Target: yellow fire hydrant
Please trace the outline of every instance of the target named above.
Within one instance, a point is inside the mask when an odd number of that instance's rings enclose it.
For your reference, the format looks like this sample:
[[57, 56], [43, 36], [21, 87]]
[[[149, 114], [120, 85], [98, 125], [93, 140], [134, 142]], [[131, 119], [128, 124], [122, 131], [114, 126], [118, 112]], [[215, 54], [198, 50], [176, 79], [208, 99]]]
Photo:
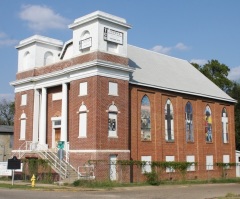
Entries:
[[35, 183], [36, 179], [34, 173], [31, 179], [31, 183], [32, 187], [35, 187]]

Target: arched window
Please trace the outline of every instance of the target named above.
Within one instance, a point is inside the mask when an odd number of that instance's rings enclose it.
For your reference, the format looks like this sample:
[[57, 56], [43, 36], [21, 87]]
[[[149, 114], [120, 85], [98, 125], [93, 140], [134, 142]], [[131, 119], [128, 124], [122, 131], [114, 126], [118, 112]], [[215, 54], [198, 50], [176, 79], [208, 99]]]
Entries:
[[87, 136], [87, 107], [83, 104], [82, 104], [79, 109], [79, 138], [86, 138]]
[[211, 110], [208, 104], [205, 109], [205, 134], [206, 142], [211, 142], [213, 141], [212, 132], [212, 115]]
[[82, 52], [86, 52], [89, 51], [92, 45], [92, 38], [89, 31], [87, 30], [85, 30], [81, 35], [79, 43], [79, 48]]
[[223, 143], [228, 143], [229, 136], [228, 135], [228, 115], [226, 109], [227, 108], [223, 108], [222, 113], [222, 129]]
[[151, 139], [151, 116], [150, 103], [149, 99], [146, 95], [142, 98], [141, 105], [141, 140], [144, 141], [150, 141]]
[[186, 134], [186, 138], [187, 142], [192, 142], [194, 141], [193, 126], [193, 117], [192, 106], [190, 102], [187, 102], [187, 103], [185, 107], [185, 118]]
[[21, 115], [20, 121], [21, 119], [20, 126], [20, 140], [25, 140], [26, 132], [26, 118], [27, 120], [26, 115], [27, 114], [23, 113]]
[[117, 107], [113, 104], [109, 107], [108, 112], [108, 136], [111, 137], [117, 137], [117, 119], [118, 111]]
[[30, 52], [28, 51], [24, 54], [23, 63], [23, 70], [26, 70], [30, 68]]
[[47, 65], [52, 64], [54, 61], [53, 53], [51, 52], [46, 52], [44, 55], [44, 66]]
[[173, 117], [174, 119], [173, 112], [173, 107], [171, 102], [170, 99], [168, 99], [165, 105], [165, 140], [168, 141], [174, 141], [174, 122]]

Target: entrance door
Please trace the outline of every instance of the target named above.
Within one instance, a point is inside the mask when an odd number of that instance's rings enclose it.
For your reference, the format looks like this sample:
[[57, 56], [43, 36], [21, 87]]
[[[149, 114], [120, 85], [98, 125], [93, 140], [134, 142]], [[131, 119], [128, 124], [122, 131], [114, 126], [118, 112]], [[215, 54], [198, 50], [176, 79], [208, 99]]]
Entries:
[[56, 128], [55, 131], [55, 147], [57, 147], [58, 143], [59, 140], [60, 142], [61, 132], [61, 128]]
[[117, 155], [110, 155], [110, 180], [113, 181], [117, 180], [117, 172], [116, 165], [117, 159]]

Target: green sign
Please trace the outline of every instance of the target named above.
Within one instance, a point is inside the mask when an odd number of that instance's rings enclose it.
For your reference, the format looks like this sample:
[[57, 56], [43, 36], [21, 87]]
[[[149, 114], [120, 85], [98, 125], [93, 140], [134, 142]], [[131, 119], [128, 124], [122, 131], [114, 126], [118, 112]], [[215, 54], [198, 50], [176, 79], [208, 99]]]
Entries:
[[59, 149], [63, 149], [64, 147], [64, 141], [58, 141], [58, 145], [57, 148]]

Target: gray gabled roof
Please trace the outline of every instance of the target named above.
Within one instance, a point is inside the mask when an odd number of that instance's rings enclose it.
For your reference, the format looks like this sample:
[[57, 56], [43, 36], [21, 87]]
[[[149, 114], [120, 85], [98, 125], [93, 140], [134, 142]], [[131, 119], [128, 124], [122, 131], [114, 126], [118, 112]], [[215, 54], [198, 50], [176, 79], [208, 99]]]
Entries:
[[13, 126], [1, 125], [0, 126], [0, 133], [13, 133], [14, 131], [14, 127]]
[[135, 69], [135, 70], [130, 78], [130, 83], [134, 84], [147, 86], [161, 89], [171, 91], [210, 98], [231, 102], [237, 102], [228, 95], [217, 86], [194, 67], [188, 61], [172, 57], [162, 54], [130, 45], [128, 45], [128, 50], [129, 66]]

